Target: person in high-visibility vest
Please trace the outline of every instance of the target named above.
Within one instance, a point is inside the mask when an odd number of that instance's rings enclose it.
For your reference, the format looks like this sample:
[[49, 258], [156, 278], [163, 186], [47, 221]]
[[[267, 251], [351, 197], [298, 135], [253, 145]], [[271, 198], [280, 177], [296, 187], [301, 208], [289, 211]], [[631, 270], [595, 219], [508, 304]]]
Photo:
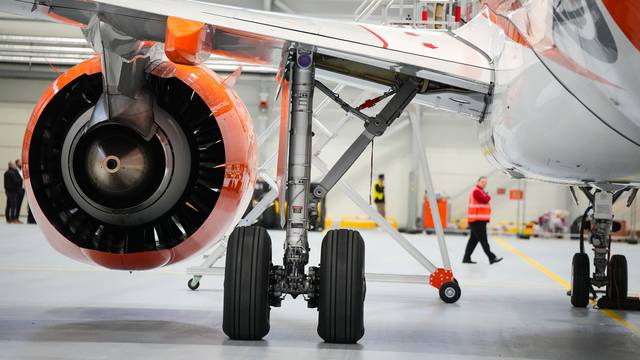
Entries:
[[378, 211], [382, 217], [385, 217], [385, 205], [384, 182], [384, 174], [378, 174], [378, 180], [375, 181], [372, 191], [373, 198], [376, 205]]
[[495, 254], [491, 252], [488, 240], [486, 227], [491, 217], [490, 195], [485, 190], [487, 183], [487, 178], [483, 176], [478, 179], [479, 180], [469, 196], [468, 207], [468, 221], [470, 229], [470, 237], [468, 241], [463, 259], [463, 263], [476, 264], [471, 260], [471, 256], [476, 247], [479, 241], [485, 253], [488, 256], [490, 264], [498, 263], [503, 258], [498, 258]]

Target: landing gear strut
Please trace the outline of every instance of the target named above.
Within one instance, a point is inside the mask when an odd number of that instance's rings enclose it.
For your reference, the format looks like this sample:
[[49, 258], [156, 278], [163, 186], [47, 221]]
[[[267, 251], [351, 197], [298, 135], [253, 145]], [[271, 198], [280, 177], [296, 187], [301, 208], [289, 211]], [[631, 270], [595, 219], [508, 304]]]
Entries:
[[[590, 201], [590, 207], [585, 211], [581, 225], [580, 236], [580, 252], [575, 254], [572, 263], [572, 277], [571, 304], [576, 307], [587, 307], [591, 294], [595, 300], [599, 293], [604, 295], [597, 302], [598, 307], [619, 309], [640, 310], [640, 299], [627, 297], [627, 261], [623, 255], [611, 255], [611, 233], [618, 226], [613, 220], [613, 204], [628, 188], [619, 189], [614, 191], [606, 191], [599, 189], [592, 190], [586, 187], [581, 189]], [[590, 231], [590, 240], [594, 253], [593, 258], [594, 272], [590, 274], [589, 256], [585, 253], [584, 244], [584, 230]], [[633, 190], [628, 205], [634, 200], [637, 190]], [[606, 290], [599, 290], [604, 286]]]

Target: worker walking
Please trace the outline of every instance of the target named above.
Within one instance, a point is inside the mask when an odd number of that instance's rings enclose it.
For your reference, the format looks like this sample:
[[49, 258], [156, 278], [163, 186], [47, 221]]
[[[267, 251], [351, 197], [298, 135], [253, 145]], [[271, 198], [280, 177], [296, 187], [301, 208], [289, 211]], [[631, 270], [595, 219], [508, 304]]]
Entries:
[[470, 229], [470, 236], [464, 253], [463, 263], [476, 264], [471, 260], [471, 256], [479, 241], [485, 253], [488, 256], [490, 264], [498, 263], [503, 258], [498, 258], [495, 254], [491, 252], [487, 234], [487, 224], [490, 220], [491, 212], [490, 202], [491, 198], [489, 194], [484, 190], [487, 183], [487, 178], [483, 176], [478, 179], [478, 182], [470, 194], [468, 205], [468, 221]]
[[384, 182], [384, 174], [379, 174], [377, 179], [374, 184], [372, 191], [375, 204], [379, 213], [382, 217], [386, 217], [385, 210], [385, 205]]

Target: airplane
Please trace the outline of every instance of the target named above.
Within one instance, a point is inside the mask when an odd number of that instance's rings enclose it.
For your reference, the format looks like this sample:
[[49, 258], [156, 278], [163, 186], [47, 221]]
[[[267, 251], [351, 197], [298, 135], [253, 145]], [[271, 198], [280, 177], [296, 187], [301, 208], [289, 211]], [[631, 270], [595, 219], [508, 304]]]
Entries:
[[[308, 207], [325, 196], [376, 136], [381, 136], [411, 102], [462, 114], [478, 122], [483, 154], [497, 167], [513, 177], [560, 183], [582, 191], [590, 201], [583, 219], [580, 251], [573, 257], [571, 303], [584, 308], [598, 288], [606, 288], [599, 307], [635, 307], [638, 301], [627, 296], [627, 262], [621, 254], [609, 257], [614, 203], [627, 191], [632, 203], [640, 183], [640, 38], [639, 11], [632, 1], [484, 0], [482, 12], [455, 31], [435, 31], [339, 21], [244, 9], [192, 0], [28, 0], [11, 0], [0, 3], [0, 11], [77, 25], [98, 55], [71, 68], [51, 84], [36, 106], [26, 128], [22, 153], [26, 189], [33, 214], [53, 248], [70, 258], [112, 269], [145, 270], [180, 262], [219, 241], [225, 232], [234, 228], [249, 203], [256, 178], [257, 145], [249, 113], [233, 88], [239, 71], [224, 79], [201, 65], [211, 53], [254, 63], [280, 65], [277, 79], [282, 101], [278, 167], [278, 178], [286, 235], [283, 265], [272, 265], [271, 241], [265, 229], [253, 226], [235, 228], [229, 239], [225, 266], [223, 330], [231, 339], [256, 340], [268, 334], [270, 307], [279, 306], [284, 295], [301, 296], [318, 312], [318, 335], [328, 343], [356, 343], [364, 334], [363, 306], [366, 289], [364, 270], [364, 241], [357, 231], [329, 230], [322, 243], [320, 267], [308, 266]], [[316, 88], [363, 123], [363, 131], [316, 187], [310, 187], [313, 98]], [[377, 88], [384, 94], [360, 104], [349, 104], [315, 77], [316, 72], [329, 73], [352, 84]], [[445, 302], [456, 302], [461, 289], [450, 271], [445, 271], [435, 284]], [[584, 246], [585, 231], [594, 250], [593, 275]], [[382, 109], [372, 117], [361, 111], [384, 99]]]

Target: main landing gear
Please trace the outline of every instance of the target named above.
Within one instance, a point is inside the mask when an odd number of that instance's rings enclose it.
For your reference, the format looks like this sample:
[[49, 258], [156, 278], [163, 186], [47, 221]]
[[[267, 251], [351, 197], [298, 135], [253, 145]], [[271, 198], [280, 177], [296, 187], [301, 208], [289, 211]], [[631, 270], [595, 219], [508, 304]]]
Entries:
[[[572, 261], [571, 302], [574, 307], [585, 307], [589, 304], [590, 298], [596, 299], [599, 293], [604, 295], [596, 302], [599, 308], [640, 310], [640, 299], [627, 296], [628, 283], [627, 259], [622, 255], [611, 255], [611, 232], [619, 230], [620, 224], [613, 221], [613, 205], [628, 188], [621, 189], [614, 191], [605, 191], [598, 189], [580, 188], [589, 200], [590, 204], [583, 216], [580, 232], [580, 252], [575, 254]], [[593, 262], [594, 270], [591, 275], [589, 257], [585, 252], [584, 245], [585, 230], [590, 232], [589, 240], [593, 247], [594, 257]], [[626, 204], [630, 206], [636, 195], [638, 189], [633, 189]], [[604, 286], [605, 290], [599, 290]]]
[[[272, 265], [271, 260], [271, 242], [264, 228], [253, 226], [236, 228], [228, 239], [224, 285], [223, 330], [233, 340], [258, 340], [268, 334], [270, 307], [279, 307], [286, 294], [296, 299], [300, 295], [307, 301], [308, 307], [318, 309], [318, 334], [324, 341], [332, 343], [356, 343], [364, 334], [364, 304], [366, 285], [364, 268], [365, 242], [357, 231], [341, 229], [328, 231], [321, 244], [321, 263], [317, 266], [308, 266], [310, 249], [306, 235], [310, 225], [309, 208], [321, 201], [374, 139], [382, 134], [398, 117], [419, 91], [426, 91], [426, 85], [423, 81], [407, 76], [399, 76], [389, 92], [379, 99], [391, 97], [380, 113], [373, 117], [363, 114], [360, 107], [353, 108], [315, 78], [314, 49], [301, 45], [291, 47], [285, 68], [286, 89], [283, 98], [289, 110], [289, 122], [281, 125], [286, 127], [286, 157], [279, 162], [285, 172], [280, 192], [285, 189], [284, 223], [285, 235], [283, 265]], [[310, 172], [312, 156], [312, 135], [313, 95], [316, 87], [344, 109], [364, 121], [364, 131], [313, 189], [310, 184]], [[436, 268], [425, 260], [433, 269], [429, 283], [439, 289], [443, 301], [450, 303], [457, 301], [461, 291], [450, 270]]]

